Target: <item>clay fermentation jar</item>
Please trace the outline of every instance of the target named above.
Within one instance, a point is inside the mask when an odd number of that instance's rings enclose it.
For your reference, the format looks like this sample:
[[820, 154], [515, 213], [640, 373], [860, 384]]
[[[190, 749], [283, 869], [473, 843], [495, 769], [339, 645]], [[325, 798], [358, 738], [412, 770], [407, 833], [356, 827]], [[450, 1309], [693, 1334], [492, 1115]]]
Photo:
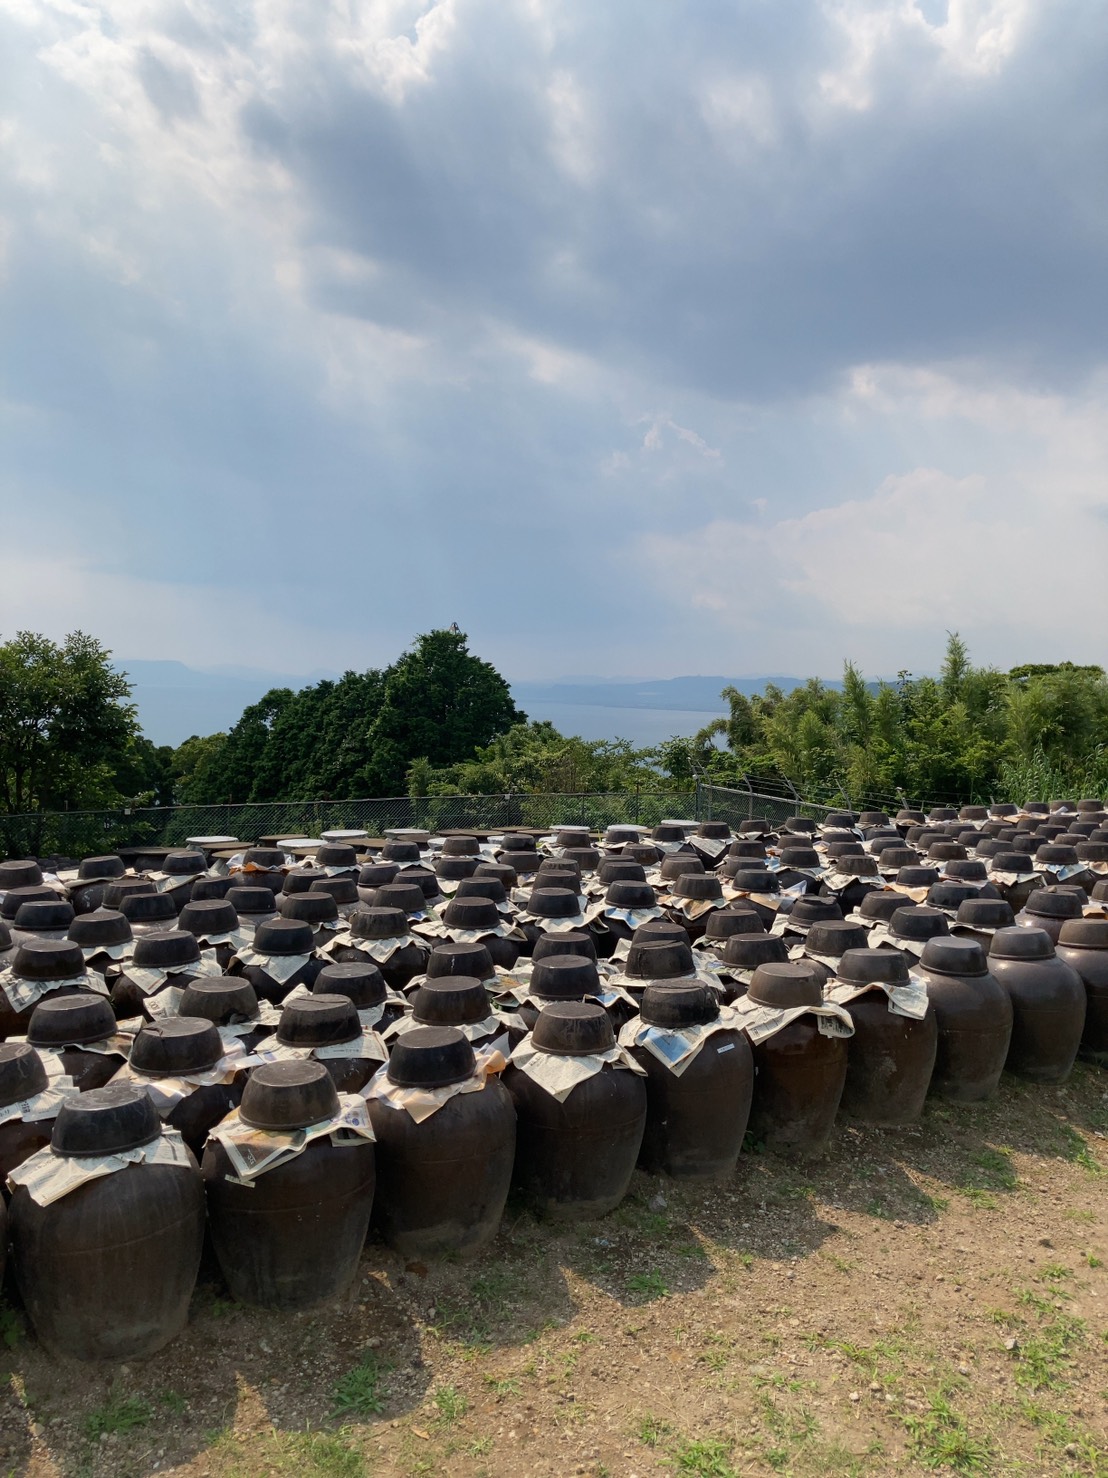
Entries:
[[1063, 925], [1056, 950], [1058, 957], [1073, 968], [1081, 978], [1085, 987], [1087, 1003], [1085, 1024], [1080, 1047], [1081, 1057], [1108, 1067], [1108, 919], [1089, 918], [1069, 921]]
[[[201, 1018], [178, 1016], [147, 1024], [136, 1035], [130, 1059], [131, 1070], [155, 1084], [158, 1079], [175, 1079], [206, 1072], [220, 1061], [224, 1050], [217, 1028]], [[163, 1113], [163, 1120], [169, 1127], [177, 1129], [194, 1155], [200, 1156], [210, 1130], [241, 1101], [246, 1075], [244, 1070], [228, 1083], [189, 1086], [190, 1090]]]
[[53, 1052], [60, 1058], [64, 1071], [82, 1092], [106, 1086], [125, 1060], [119, 1056], [91, 1050], [116, 1034], [116, 1018], [107, 998], [90, 992], [43, 1000], [33, 1010], [28, 1027], [27, 1040], [31, 1046]]
[[[518, 1113], [515, 1179], [523, 1194], [548, 1216], [558, 1219], [585, 1219], [603, 1216], [613, 1209], [626, 1194], [642, 1142], [647, 1106], [644, 1079], [628, 1070], [606, 1063], [600, 1071], [579, 1084], [561, 1102], [510, 1062], [503, 1076]], [[586, 1002], [561, 1002], [543, 1008], [530, 1039], [538, 1051], [569, 1057], [604, 1053], [616, 1044], [611, 1022], [600, 1005]]]
[[[48, 1087], [48, 1077], [44, 1066], [35, 1049], [26, 1043], [9, 1042], [0, 1044], [0, 1111], [10, 1108], [42, 1093]], [[7, 1194], [6, 1176], [24, 1160], [49, 1143], [53, 1125], [53, 1118], [24, 1121], [20, 1116], [0, 1122], [0, 1200]]]
[[1008, 993], [1013, 1007], [1013, 1029], [1005, 1066], [1006, 1070], [1034, 1082], [1060, 1083], [1070, 1075], [1078, 1050], [1085, 1022], [1086, 996], [1082, 978], [1063, 960], [1057, 958], [1051, 937], [1045, 930], [1026, 926], [998, 930], [992, 940], [988, 963], [994, 977]]
[[[934, 1010], [930, 1008], [921, 1020], [892, 1012], [886, 992], [879, 985], [850, 1001], [848, 1007], [856, 1032], [847, 1044], [847, 1075], [841, 1105], [842, 1113], [853, 1119], [882, 1127], [892, 1127], [917, 1122], [922, 1114], [937, 1052], [938, 1028]], [[839, 960], [838, 978], [858, 985], [880, 982], [895, 986], [908, 983], [909, 969], [900, 951], [866, 949], [847, 950]]]
[[[204, 1197], [197, 1165], [190, 1153], [186, 1167], [138, 1163], [81, 1185], [47, 1206], [39, 1206], [22, 1186], [13, 1193], [10, 1212], [13, 1269], [24, 1304], [39, 1340], [53, 1356], [84, 1360], [134, 1360], [153, 1354], [184, 1328], [200, 1260], [204, 1230]], [[56, 1155], [75, 1158], [107, 1156], [151, 1143], [161, 1135], [162, 1124], [148, 1094], [130, 1084], [118, 1083], [69, 1099], [60, 1109], [51, 1134], [51, 1147]]]
[[[820, 1034], [815, 1016], [800, 1016], [772, 1036], [752, 1046], [755, 1080], [749, 1128], [754, 1138], [771, 1151], [803, 1157], [817, 1156], [827, 1147], [845, 1084], [848, 1060], [846, 1039]], [[747, 998], [762, 1005], [780, 1008], [822, 1005], [821, 975], [809, 962], [760, 965], [751, 981]]]
[[[429, 1117], [417, 1122], [405, 1108], [375, 1097], [368, 1106], [376, 1138], [378, 1187], [374, 1221], [388, 1244], [407, 1257], [434, 1257], [448, 1254], [473, 1255], [495, 1237], [511, 1182], [516, 1140], [516, 1116], [510, 1095], [497, 1077], [489, 1076], [480, 1090], [453, 1095]], [[472, 1078], [476, 1066], [472, 1046], [456, 1028], [424, 1026], [406, 1033], [396, 1042], [386, 1071], [390, 1082], [400, 1087], [431, 1091]]]
[[962, 1103], [987, 1099], [996, 1089], [1006, 1060], [1012, 1032], [1013, 1012], [1009, 995], [990, 973], [983, 948], [976, 941], [954, 937], [936, 937], [927, 941], [920, 963], [920, 972], [927, 981], [929, 998], [938, 1023], [938, 1047], [930, 1094]]
[[[234, 1297], [243, 1302], [286, 1311], [310, 1308], [344, 1291], [354, 1276], [367, 1231], [374, 1194], [374, 1144], [367, 1140], [335, 1147], [326, 1135], [311, 1142], [298, 1156], [256, 1177], [249, 1187], [233, 1183], [233, 1165], [219, 1140], [210, 1137], [202, 1163], [212, 1238], [219, 1264]], [[321, 1063], [309, 1060], [277, 1062], [254, 1069], [244, 1091], [240, 1112], [243, 1121], [260, 1130], [288, 1133], [335, 1116], [339, 1108], [335, 1086]]]
[[[717, 1179], [727, 1177], [735, 1167], [748, 1123], [754, 1079], [753, 1059], [749, 1042], [742, 1030], [726, 1029], [711, 1033], [678, 1075], [642, 1044], [629, 1050], [646, 1072], [647, 1116], [639, 1162], [642, 1169], [684, 1179]], [[719, 1019], [719, 1005], [709, 987], [654, 985], [643, 991], [641, 1022], [665, 1031], [677, 1031]]]

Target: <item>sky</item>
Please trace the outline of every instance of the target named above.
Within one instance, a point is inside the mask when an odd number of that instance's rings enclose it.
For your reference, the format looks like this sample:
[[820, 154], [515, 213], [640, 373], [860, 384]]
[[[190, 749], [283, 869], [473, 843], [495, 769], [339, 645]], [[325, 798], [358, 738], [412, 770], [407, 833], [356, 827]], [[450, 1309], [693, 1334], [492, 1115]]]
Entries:
[[90, 630], [121, 656], [301, 672], [387, 664], [420, 632], [456, 621], [507, 676], [837, 673], [848, 658], [871, 674], [934, 670], [954, 628], [979, 662], [1104, 661], [1108, 606], [1108, 9], [1101, 0], [606, 0], [0, 0], [0, 632]]

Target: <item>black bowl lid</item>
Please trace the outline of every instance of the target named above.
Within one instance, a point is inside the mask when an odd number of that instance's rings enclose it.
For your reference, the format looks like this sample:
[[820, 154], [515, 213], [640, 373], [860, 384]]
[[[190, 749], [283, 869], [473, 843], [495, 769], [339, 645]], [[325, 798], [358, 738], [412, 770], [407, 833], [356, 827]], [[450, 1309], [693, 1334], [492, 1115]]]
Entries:
[[901, 952], [891, 949], [852, 948], [842, 954], [837, 969], [837, 977], [848, 982], [863, 984], [874, 982], [893, 984], [906, 983], [909, 977], [908, 964]]
[[555, 918], [576, 917], [581, 907], [576, 894], [564, 888], [535, 887], [532, 891], [525, 906], [527, 912], [537, 917]]
[[815, 868], [821, 865], [819, 855], [814, 848], [809, 848], [793, 846], [785, 846], [780, 849], [779, 855], [780, 865], [784, 868]]
[[442, 855], [448, 857], [478, 856], [480, 851], [478, 840], [475, 836], [466, 836], [448, 836], [443, 839], [441, 850]]
[[239, 1113], [243, 1122], [262, 1129], [279, 1131], [303, 1128], [334, 1117], [339, 1109], [338, 1095], [333, 1081], [323, 1064], [310, 1058], [293, 1061], [280, 1061], [263, 1065], [252, 1072], [244, 1089]]
[[312, 927], [297, 920], [284, 917], [261, 922], [256, 927], [253, 943], [254, 950], [261, 954], [282, 957], [313, 954], [314, 938]]
[[48, 1079], [44, 1065], [38, 1054], [29, 1043], [0, 1042], [0, 1110], [34, 1097], [48, 1088]]
[[992, 937], [988, 952], [990, 957], [1008, 960], [1046, 960], [1054, 957], [1055, 951], [1052, 939], [1046, 931], [1038, 928], [1023, 926], [1013, 926], [997, 930]]
[[1024, 910], [1027, 914], [1045, 917], [1065, 919], [1078, 918], [1082, 916], [1082, 905], [1080, 897], [1076, 894], [1065, 890], [1059, 891], [1040, 889], [1030, 894], [1024, 906]]
[[378, 889], [394, 881], [399, 873], [399, 867], [391, 862], [379, 862], [362, 865], [357, 878], [357, 887], [364, 889]]
[[318, 878], [312, 881], [309, 891], [310, 896], [329, 896], [340, 907], [355, 903], [359, 900], [358, 885], [351, 874]]
[[345, 994], [313, 993], [307, 996], [298, 996], [285, 1004], [281, 1012], [276, 1034], [279, 1041], [287, 1045], [314, 1048], [352, 1041], [360, 1036], [361, 1026], [354, 1003]]
[[505, 850], [497, 854], [499, 865], [510, 867], [518, 877], [534, 874], [538, 870], [540, 854], [534, 851], [509, 851]]
[[758, 894], [768, 894], [780, 891], [780, 884], [776, 875], [763, 868], [742, 867], [733, 872], [731, 880], [733, 887], [737, 890]]
[[460, 881], [454, 895], [456, 899], [481, 898], [489, 900], [496, 905], [508, 903], [508, 894], [504, 883], [497, 878], [477, 875]]
[[84, 949], [111, 947], [130, 942], [133, 936], [129, 922], [120, 911], [99, 909], [75, 918], [68, 931], [69, 940]]
[[626, 976], [646, 980], [663, 980], [684, 977], [694, 973], [695, 962], [687, 935], [682, 942], [660, 940], [655, 942], [641, 943], [633, 939], [628, 949], [625, 970]]
[[335, 843], [325, 843], [316, 849], [315, 859], [318, 867], [347, 868], [353, 870], [357, 865], [357, 854], [354, 847], [347, 845]]
[[890, 921], [890, 936], [916, 942], [925, 941], [937, 936], [946, 935], [949, 931], [948, 919], [942, 911], [934, 907], [919, 906], [911, 908], [897, 910]]
[[713, 873], [705, 874], [685, 873], [678, 877], [671, 887], [672, 896], [693, 901], [714, 901], [722, 898], [722, 886], [719, 877]]
[[903, 896], [895, 892], [872, 890], [863, 897], [858, 906], [857, 913], [864, 919], [888, 923], [897, 910], [905, 906]]
[[535, 942], [532, 953], [532, 962], [536, 963], [552, 956], [572, 954], [595, 962], [597, 958], [596, 944], [592, 934], [580, 931], [569, 931], [560, 933], [541, 935]]
[[533, 852], [537, 850], [537, 842], [535, 836], [530, 833], [507, 832], [502, 834], [501, 839], [503, 849], [508, 851]]
[[32, 859], [18, 859], [0, 862], [0, 891], [6, 892], [34, 886], [41, 886], [43, 882], [43, 875], [39, 864]]
[[983, 861], [976, 859], [954, 859], [949, 862], [944, 870], [949, 879], [982, 882], [987, 881], [987, 871]]
[[1003, 899], [984, 899], [979, 897], [966, 900], [959, 905], [955, 921], [958, 925], [972, 928], [991, 929], [1008, 927], [1014, 924], [1014, 914], [1010, 905]]
[[115, 1035], [117, 1027], [114, 1013], [106, 997], [90, 992], [42, 1000], [33, 1010], [27, 1030], [27, 1041], [37, 1047], [56, 1047], [68, 1044], [80, 1045], [103, 1041]]
[[731, 834], [731, 829], [727, 822], [705, 820], [699, 825], [696, 835], [709, 840], [721, 840], [728, 839]]
[[1066, 921], [1062, 924], [1059, 936], [1059, 944], [1080, 949], [1099, 949], [1108, 950], [1108, 919], [1084, 918]]
[[668, 844], [683, 843], [686, 839], [685, 829], [677, 825], [662, 824], [653, 828], [651, 835], [652, 841]]
[[51, 900], [34, 900], [21, 904], [14, 918], [14, 928], [27, 931], [68, 929], [75, 917], [74, 909], [68, 901], [55, 897]]
[[454, 1026], [421, 1026], [406, 1032], [396, 1040], [392, 1048], [386, 1073], [389, 1081], [396, 1086], [431, 1089], [448, 1086], [468, 1079], [475, 1072], [476, 1060], [470, 1041]]
[[743, 907], [740, 902], [721, 909], [713, 910], [708, 915], [704, 935], [705, 940], [725, 940], [733, 935], [764, 932], [764, 926], [760, 914], [752, 907]]
[[178, 928], [199, 937], [230, 933], [237, 929], [239, 921], [237, 912], [233, 904], [225, 899], [192, 900], [182, 908], [178, 920]]
[[986, 974], [988, 970], [985, 952], [977, 941], [956, 937], [935, 937], [926, 942], [921, 959], [921, 966], [936, 973], [957, 976], [978, 976]]
[[639, 1014], [644, 1023], [666, 1030], [681, 1030], [718, 1019], [719, 1005], [715, 994], [709, 987], [701, 985], [651, 985], [644, 990]]
[[139, 968], [175, 969], [200, 962], [200, 951], [196, 936], [184, 930], [168, 930], [150, 934], [134, 941], [133, 963]]
[[466, 897], [461, 899], [455, 898], [448, 903], [442, 913], [443, 921], [447, 928], [453, 928], [491, 933], [501, 926], [503, 921], [495, 904], [489, 899], [478, 897]]
[[1030, 873], [1033, 869], [1032, 858], [1026, 853], [1005, 851], [994, 854], [992, 861], [994, 870], [1002, 872], [1023, 873]]
[[530, 981], [530, 993], [543, 999], [578, 1000], [589, 994], [595, 994], [599, 988], [599, 975], [597, 965], [591, 960], [581, 955], [555, 954], [549, 955], [534, 963]]
[[748, 989], [748, 999], [758, 1004], [783, 1009], [822, 1005], [821, 975], [808, 961], [790, 962], [761, 964], [755, 970]]
[[516, 870], [512, 867], [503, 863], [491, 863], [486, 861], [479, 864], [474, 878], [480, 880], [497, 880], [507, 892], [516, 886], [518, 881]]
[[490, 1014], [489, 998], [484, 985], [479, 978], [457, 975], [425, 981], [414, 993], [411, 999], [413, 1019], [423, 1024], [438, 1026], [461, 1026], [484, 1021]]
[[222, 877], [199, 877], [193, 883], [189, 896], [191, 902], [201, 902], [211, 900], [225, 900], [234, 882], [233, 875]]
[[11, 968], [17, 977], [30, 980], [63, 980], [84, 974], [86, 967], [80, 946], [68, 940], [27, 939], [21, 942], [16, 949]]
[[[118, 908], [132, 925], [153, 923], [168, 925], [177, 918], [177, 906], [171, 893], [150, 893], [148, 894], [130, 894], [118, 900]], [[105, 896], [105, 903], [109, 902]]]
[[901, 866], [897, 872], [895, 880], [897, 884], [907, 887], [928, 887], [939, 880], [939, 874], [937, 869], [933, 867], [918, 865]]
[[253, 866], [266, 871], [279, 870], [285, 866], [285, 854], [281, 848], [270, 848], [255, 847], [246, 849], [243, 856], [244, 866]]
[[813, 924], [808, 933], [805, 948], [812, 953], [838, 957], [847, 950], [868, 947], [867, 932], [864, 927], [841, 920], [832, 920]]
[[418, 862], [421, 856], [421, 850], [417, 843], [390, 839], [385, 841], [378, 855], [385, 862], [400, 864]]
[[352, 915], [349, 921], [351, 936], [356, 939], [385, 939], [401, 937], [409, 933], [409, 917], [401, 908], [375, 906], [370, 908], [360, 909]]
[[32, 904], [46, 905], [50, 907], [60, 902], [59, 895], [51, 889], [44, 886], [28, 886], [12, 889], [4, 894], [0, 908], [5, 919], [14, 922], [21, 911]]
[[122, 857], [118, 857], [113, 853], [107, 853], [101, 857], [82, 857], [77, 866], [77, 882], [97, 882], [103, 878], [121, 878], [128, 869]]
[[875, 877], [879, 874], [876, 858], [864, 856], [848, 855], [837, 860], [837, 871], [844, 875], [859, 877]]
[[463, 857], [443, 856], [435, 860], [433, 869], [437, 877], [450, 881], [456, 881], [471, 878], [476, 872], [479, 863], [476, 857]]
[[806, 895], [796, 899], [788, 918], [789, 922], [808, 927], [818, 923], [844, 919], [841, 906], [835, 899]]
[[928, 859], [939, 861], [949, 861], [962, 859], [966, 858], [966, 850], [961, 844], [955, 841], [946, 840], [933, 842], [928, 849]]
[[782, 831], [796, 834], [805, 833], [815, 833], [819, 829], [816, 821], [810, 818], [797, 816], [787, 817], [781, 828]]
[[51, 1147], [57, 1154], [75, 1156], [107, 1156], [138, 1148], [157, 1139], [161, 1133], [161, 1121], [152, 1099], [143, 1088], [128, 1082], [113, 1082], [101, 1088], [81, 1093], [66, 1100], [59, 1109], [51, 1136]]
[[788, 949], [782, 937], [753, 932], [748, 934], [732, 935], [725, 940], [718, 954], [723, 963], [739, 970], [752, 970], [765, 963], [785, 963], [788, 958]]
[[218, 1030], [210, 1021], [190, 1016], [175, 1016], [145, 1024], [135, 1037], [130, 1056], [130, 1067], [153, 1078], [203, 1072], [215, 1066], [223, 1056], [224, 1050]]
[[310, 892], [305, 892], [292, 895], [282, 895], [278, 902], [279, 912], [282, 918], [306, 924], [313, 928], [338, 919], [338, 906], [334, 899], [327, 894]]
[[605, 898], [606, 904], [611, 907], [633, 910], [651, 908], [655, 907], [657, 901], [655, 892], [652, 886], [644, 881], [618, 880], [608, 883]]
[[479, 941], [465, 942], [438, 942], [431, 951], [427, 960], [426, 973], [427, 979], [453, 978], [460, 977], [484, 980], [491, 979], [495, 973], [495, 966], [487, 945]]
[[967, 899], [978, 896], [978, 890], [969, 885], [953, 881], [939, 881], [931, 886], [927, 895], [926, 902], [928, 906], [942, 909], [946, 911], [955, 910]]
[[161, 871], [166, 874], [183, 877], [191, 877], [207, 871], [207, 863], [202, 853], [191, 851], [177, 851], [167, 853], [163, 860]]
[[551, 1055], [578, 1056], [595, 1055], [609, 1050], [615, 1046], [615, 1038], [611, 1020], [603, 1007], [595, 1003], [580, 1001], [555, 1001], [541, 1009], [531, 1035], [532, 1046]]
[[239, 917], [264, 914], [272, 914], [276, 909], [276, 897], [272, 890], [261, 886], [249, 886], [232, 887], [225, 897], [234, 907]]
[[368, 1009], [385, 1001], [387, 997], [387, 985], [381, 972], [375, 964], [362, 961], [353, 961], [327, 965], [319, 973], [312, 985], [312, 993], [342, 995], [351, 1000], [357, 1010]]
[[179, 1016], [205, 1019], [217, 1026], [253, 1020], [259, 1015], [258, 1001], [253, 986], [240, 977], [225, 977], [192, 980], [183, 990], [178, 1009]]
[[422, 913], [426, 906], [426, 899], [420, 885], [406, 881], [401, 881], [388, 884], [377, 890], [374, 902], [375, 909], [401, 910], [408, 915]]
[[702, 859], [689, 851], [665, 856], [659, 870], [662, 880], [672, 882], [685, 875], [705, 874], [707, 870]]

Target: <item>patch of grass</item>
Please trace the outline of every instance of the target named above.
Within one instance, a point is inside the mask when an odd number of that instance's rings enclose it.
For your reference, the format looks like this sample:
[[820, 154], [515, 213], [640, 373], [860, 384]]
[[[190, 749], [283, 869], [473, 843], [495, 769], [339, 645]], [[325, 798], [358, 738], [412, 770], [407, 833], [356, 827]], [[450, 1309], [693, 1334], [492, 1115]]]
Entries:
[[495, 1395], [502, 1398], [520, 1395], [521, 1389], [520, 1381], [510, 1378], [498, 1377], [491, 1375], [484, 1375], [485, 1383]]
[[349, 1371], [336, 1382], [331, 1391], [332, 1414], [338, 1417], [368, 1418], [381, 1413], [385, 1405], [385, 1393], [382, 1389], [383, 1378], [392, 1367], [379, 1361], [373, 1351], [367, 1351], [360, 1363]]
[[992, 1446], [988, 1437], [980, 1438], [971, 1433], [964, 1417], [953, 1408], [943, 1391], [936, 1391], [929, 1399], [927, 1412], [921, 1416], [907, 1415], [903, 1420], [909, 1435], [909, 1450], [922, 1466], [929, 1468], [949, 1468], [958, 1473], [974, 1474], [987, 1471], [992, 1459]]
[[896, 1211], [879, 1198], [873, 1198], [866, 1204], [865, 1211], [873, 1217], [890, 1221], [895, 1220], [897, 1215]]
[[1018, 1385], [1034, 1392], [1047, 1389], [1058, 1389], [1066, 1384], [1065, 1376], [1075, 1347], [1085, 1339], [1085, 1323], [1080, 1319], [1059, 1315], [1019, 1342], [1016, 1351], [1016, 1365], [1015, 1378]]
[[469, 1403], [465, 1395], [454, 1386], [445, 1385], [436, 1389], [433, 1399], [441, 1420], [447, 1423], [454, 1423], [467, 1413]]
[[735, 1472], [729, 1461], [731, 1449], [729, 1443], [716, 1439], [702, 1439], [694, 1441], [683, 1440], [676, 1444], [672, 1451], [672, 1464], [678, 1472], [696, 1475], [696, 1478], [735, 1478]]
[[1085, 1139], [1068, 1124], [1059, 1128], [1062, 1138], [1061, 1155], [1070, 1162], [1080, 1166], [1091, 1174], [1096, 1175], [1100, 1174], [1103, 1168], [1092, 1153]]
[[1086, 1255], [1086, 1260], [1087, 1264], [1090, 1269], [1096, 1269], [1103, 1266], [1103, 1260], [1090, 1253]]
[[923, 1208], [938, 1212], [946, 1211], [950, 1206], [949, 1198], [936, 1195], [927, 1192], [919, 1191], [917, 1195], [918, 1202]]
[[755, 1264], [755, 1258], [753, 1254], [748, 1251], [741, 1251], [736, 1254], [736, 1259], [742, 1268], [746, 1271], [751, 1271]]
[[176, 1416], [182, 1415], [188, 1408], [188, 1399], [175, 1390], [165, 1390], [158, 1394], [159, 1403]]
[[867, 1346], [850, 1341], [830, 1339], [823, 1336], [808, 1336], [807, 1342], [810, 1348], [822, 1348], [837, 1351], [866, 1372], [871, 1380], [880, 1378], [886, 1383], [893, 1383], [902, 1372], [902, 1364], [905, 1348], [903, 1341], [896, 1338], [879, 1339]]
[[648, 1412], [639, 1421], [635, 1430], [635, 1434], [639, 1442], [649, 1447], [656, 1447], [672, 1430], [670, 1423]]
[[98, 1440], [102, 1434], [120, 1434], [146, 1426], [155, 1414], [150, 1403], [139, 1397], [117, 1397], [113, 1396], [103, 1405], [92, 1410], [85, 1419], [84, 1427], [86, 1436], [91, 1440]]
[[629, 1292], [638, 1295], [640, 1301], [646, 1302], [666, 1296], [670, 1291], [658, 1271], [654, 1270], [648, 1273], [633, 1275], [627, 1279], [627, 1288]]
[[1059, 1263], [1044, 1265], [1039, 1274], [1040, 1280], [1056, 1283], [1072, 1278], [1073, 1274], [1071, 1270]]
[[968, 1186], [959, 1187], [960, 1192], [971, 1204], [979, 1209], [994, 1210], [998, 1209], [999, 1204], [992, 1193], [978, 1187]]
[[302, 1432], [280, 1432], [271, 1428], [266, 1434], [222, 1433], [213, 1450], [230, 1459], [221, 1469], [221, 1478], [251, 1478], [260, 1471], [291, 1478], [365, 1478], [367, 1467], [361, 1454], [350, 1445], [349, 1434], [343, 1429], [335, 1433], [306, 1429]]
[[1096, 1215], [1093, 1211], [1071, 1208], [1066, 1208], [1062, 1214], [1064, 1219], [1084, 1224], [1096, 1223]]
[[673, 1250], [676, 1255], [689, 1259], [698, 1260], [707, 1260], [707, 1253], [702, 1245], [698, 1242], [677, 1244]]
[[1069, 1416], [1052, 1406], [1045, 1406], [1030, 1400], [1024, 1400], [1020, 1406], [1021, 1415], [1035, 1428], [1042, 1433], [1046, 1441], [1053, 1447], [1058, 1449], [1077, 1448], [1076, 1460], [1094, 1470], [1101, 1456], [1096, 1441], [1083, 1429], [1072, 1425]]
[[225, 1317], [235, 1312], [237, 1307], [233, 1300], [224, 1299], [217, 1296], [212, 1299], [209, 1308], [209, 1312], [213, 1318]]
[[1002, 1147], [1001, 1149], [984, 1149], [973, 1157], [973, 1163], [987, 1184], [992, 1188], [999, 1190], [1013, 1190], [1017, 1184], [1017, 1176], [1011, 1158], [1011, 1151]]

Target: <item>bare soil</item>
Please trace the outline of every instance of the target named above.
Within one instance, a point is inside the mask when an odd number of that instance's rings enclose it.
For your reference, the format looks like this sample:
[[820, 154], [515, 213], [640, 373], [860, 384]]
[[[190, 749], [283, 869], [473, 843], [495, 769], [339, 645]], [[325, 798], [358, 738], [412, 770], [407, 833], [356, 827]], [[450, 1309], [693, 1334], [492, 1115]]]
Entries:
[[372, 1242], [349, 1296], [312, 1314], [282, 1317], [234, 1305], [215, 1275], [200, 1282], [188, 1331], [151, 1361], [103, 1368], [55, 1363], [36, 1344], [15, 1307], [0, 1317], [0, 1473], [46, 1476], [168, 1474], [197, 1478], [296, 1474], [303, 1478], [358, 1478], [362, 1475], [654, 1475], [963, 1473], [1108, 1475], [1108, 1075], [1080, 1067], [1065, 1088], [1037, 1088], [1007, 1079], [995, 1100], [978, 1108], [932, 1104], [919, 1128], [897, 1133], [841, 1127], [828, 1158], [803, 1165], [745, 1152], [732, 1183], [695, 1188], [638, 1174], [626, 1202], [604, 1221], [566, 1226], [539, 1223], [522, 1207], [510, 1205], [497, 1243], [477, 1261], [414, 1266]]

